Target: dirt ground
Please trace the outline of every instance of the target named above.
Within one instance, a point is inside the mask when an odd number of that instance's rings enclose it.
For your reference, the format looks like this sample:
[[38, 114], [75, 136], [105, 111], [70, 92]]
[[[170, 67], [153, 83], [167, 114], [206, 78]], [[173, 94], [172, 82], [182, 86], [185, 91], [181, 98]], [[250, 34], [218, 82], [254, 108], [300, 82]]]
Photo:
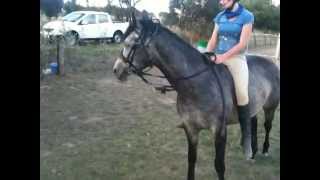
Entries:
[[[180, 121], [175, 108], [175, 92], [170, 92], [164, 95], [154, 91], [151, 87], [145, 84], [135, 76], [130, 76], [126, 83], [119, 83], [112, 73], [112, 66], [119, 49], [118, 45], [106, 44], [108, 45], [88, 45], [66, 50], [66, 77], [60, 77], [52, 75], [45, 76], [40, 82], [40, 180], [47, 180], [164, 180], [186, 179], [187, 165], [187, 142], [183, 130], [175, 127]], [[228, 140], [226, 156], [226, 180], [275, 180], [280, 179], [280, 107], [274, 121], [270, 139], [270, 157], [265, 157], [261, 155], [262, 144], [264, 139], [263, 114], [259, 114], [258, 140], [259, 146], [259, 152], [255, 162], [245, 162], [239, 143], [240, 132], [238, 125], [228, 126]], [[218, 179], [214, 168], [214, 149], [212, 136], [210, 132], [204, 130], [200, 135], [198, 158], [196, 169], [196, 179]], [[43, 58], [50, 58], [50, 53]]]

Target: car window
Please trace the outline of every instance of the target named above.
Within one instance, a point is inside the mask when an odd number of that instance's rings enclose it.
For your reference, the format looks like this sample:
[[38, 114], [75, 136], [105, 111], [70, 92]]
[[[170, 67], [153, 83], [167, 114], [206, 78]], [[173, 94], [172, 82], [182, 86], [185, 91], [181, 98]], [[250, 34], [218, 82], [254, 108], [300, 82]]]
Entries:
[[109, 22], [108, 17], [107, 15], [98, 15], [99, 17], [99, 23], [108, 23]]
[[62, 18], [63, 20], [71, 22], [74, 22], [78, 20], [85, 15], [83, 14], [85, 13], [71, 13], [67, 15]]
[[115, 16], [111, 16], [111, 20], [113, 21], [117, 21], [117, 18]]
[[83, 19], [82, 24], [96, 24], [96, 16], [92, 14], [87, 16]]

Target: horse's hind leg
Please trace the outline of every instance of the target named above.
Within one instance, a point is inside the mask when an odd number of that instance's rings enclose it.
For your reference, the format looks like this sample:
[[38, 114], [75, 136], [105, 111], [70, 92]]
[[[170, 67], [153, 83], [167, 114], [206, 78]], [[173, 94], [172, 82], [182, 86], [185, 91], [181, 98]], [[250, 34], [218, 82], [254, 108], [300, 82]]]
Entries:
[[257, 117], [255, 114], [255, 116], [251, 118], [251, 124], [252, 132], [251, 130], [252, 136], [252, 149], [253, 153], [252, 155], [252, 159], [254, 159], [255, 155], [258, 150], [257, 134]]
[[263, 154], [267, 156], [268, 155], [269, 145], [270, 145], [269, 142], [269, 134], [272, 128], [272, 122], [274, 118], [275, 112], [276, 109], [274, 108], [272, 109], [264, 109], [265, 117], [265, 121], [264, 125], [266, 134], [265, 135], [265, 140], [263, 146]]
[[195, 176], [195, 166], [197, 158], [197, 151], [198, 139], [199, 131], [194, 129], [195, 128], [191, 128], [184, 125], [183, 130], [184, 128], [187, 137], [188, 143], [188, 173], [187, 180], [194, 180]]

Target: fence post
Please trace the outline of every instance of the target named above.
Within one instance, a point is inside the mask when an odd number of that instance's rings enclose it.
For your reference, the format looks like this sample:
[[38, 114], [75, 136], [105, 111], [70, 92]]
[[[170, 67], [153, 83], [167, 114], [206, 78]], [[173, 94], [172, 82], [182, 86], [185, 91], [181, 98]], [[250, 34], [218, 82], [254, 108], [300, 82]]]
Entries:
[[272, 36], [268, 36], [271, 37], [269, 39], [269, 43], [271, 44], [269, 44], [271, 48], [272, 46]]
[[65, 75], [64, 62], [64, 42], [62, 41], [63, 37], [61, 36], [60, 38], [60, 35], [57, 39], [57, 58], [58, 70], [57, 74], [63, 76]]
[[275, 53], [276, 60], [280, 60], [280, 32], [278, 36], [276, 51], [276, 55]]
[[254, 36], [254, 48], [256, 48], [256, 34], [254, 34], [253, 38]]

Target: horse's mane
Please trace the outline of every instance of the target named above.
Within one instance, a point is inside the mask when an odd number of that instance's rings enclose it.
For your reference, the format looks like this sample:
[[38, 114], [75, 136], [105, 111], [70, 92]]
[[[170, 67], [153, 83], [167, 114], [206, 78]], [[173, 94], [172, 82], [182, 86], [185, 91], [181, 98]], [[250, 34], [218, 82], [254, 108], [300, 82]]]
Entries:
[[175, 33], [170, 30], [167, 28], [161, 25], [159, 25], [161, 30], [164, 32], [165, 32], [170, 35], [173, 39], [180, 43], [180, 46], [193, 52], [194, 53], [198, 53], [200, 55], [202, 54], [189, 43], [187, 42]]
[[[184, 40], [175, 33], [170, 30], [159, 23], [157, 22], [156, 24], [153, 20], [149, 19], [141, 19], [139, 20], [138, 20], [143, 27], [143, 30], [147, 32], [146, 34], [151, 34], [157, 31], [159, 31], [155, 33], [161, 33], [161, 31], [166, 33], [170, 35], [173, 40], [177, 41], [183, 49], [188, 49], [188, 53], [190, 51], [194, 53], [198, 53], [200, 55], [202, 54], [197, 50], [189, 43]], [[124, 39], [125, 38], [136, 28], [134, 24], [133, 26], [132, 23], [127, 29], [124, 35]]]
[[134, 26], [130, 23], [128, 28], [126, 30], [123, 36], [123, 39], [127, 38], [128, 35], [133, 31], [134, 31], [135, 26]]
[[167, 28], [168, 27], [161, 26], [163, 31], [164, 31], [172, 36], [172, 38], [173, 38], [178, 41], [187, 45], [188, 46], [194, 48], [185, 40], [181, 38], [183, 37], [181, 37], [174, 32]]

